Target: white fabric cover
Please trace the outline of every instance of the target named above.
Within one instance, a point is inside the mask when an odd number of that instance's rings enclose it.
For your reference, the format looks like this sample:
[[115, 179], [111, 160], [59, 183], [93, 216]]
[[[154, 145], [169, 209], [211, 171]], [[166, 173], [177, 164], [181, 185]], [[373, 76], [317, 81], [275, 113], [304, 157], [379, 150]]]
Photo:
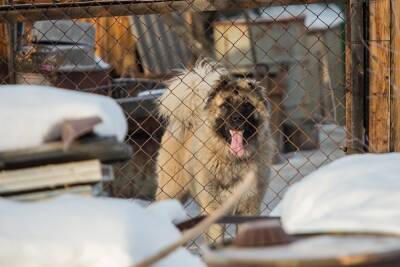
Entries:
[[390, 153], [377, 155], [369, 154], [348, 156], [333, 162], [308, 175], [299, 182], [289, 187], [280, 204], [272, 214], [281, 216], [283, 227], [289, 233], [332, 232], [375, 232], [400, 234], [400, 153]]
[[123, 111], [116, 101], [109, 97], [93, 94], [44, 86], [26, 85], [5, 85], [0, 87], [0, 151], [27, 148], [40, 145], [49, 138], [56, 138], [60, 133], [59, 131], [54, 133], [54, 128], [60, 125], [63, 120], [84, 118], [92, 116], [98, 116], [104, 121], [95, 127], [94, 132], [100, 136], [116, 136], [119, 141], [124, 140], [127, 130], [127, 123]]
[[[6, 200], [0, 198], [0, 266], [17, 267], [128, 267], [177, 239], [182, 235], [171, 222], [172, 219], [185, 219], [184, 209], [178, 201], [172, 200], [150, 205], [147, 209], [129, 200], [105, 198], [95, 198], [66, 195], [61, 197], [46, 201], [30, 203], [19, 203]], [[188, 266], [195, 267], [205, 266], [198, 257], [191, 255], [185, 248], [181, 248], [155, 265], [159, 267], [184, 267]]]

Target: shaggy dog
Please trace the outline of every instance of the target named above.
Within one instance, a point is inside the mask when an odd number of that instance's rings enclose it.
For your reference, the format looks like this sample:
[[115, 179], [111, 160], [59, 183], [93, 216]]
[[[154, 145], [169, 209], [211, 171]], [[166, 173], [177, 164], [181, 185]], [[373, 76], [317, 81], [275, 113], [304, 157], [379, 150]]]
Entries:
[[[259, 214], [259, 208], [268, 185], [273, 144], [269, 124], [269, 116], [267, 99], [265, 95], [265, 89], [259, 86], [254, 80], [246, 79], [238, 79], [230, 76], [226, 69], [214, 63], [208, 63], [202, 60], [191, 70], [186, 70], [169, 82], [168, 88], [160, 98], [159, 110], [160, 114], [167, 122], [166, 130], [163, 136], [157, 162], [158, 187], [157, 200], [177, 198], [183, 201], [187, 195], [191, 195], [206, 214], [210, 213], [229, 197], [233, 189], [243, 178], [247, 172], [252, 171], [257, 175], [257, 181], [252, 190], [242, 197], [234, 213], [241, 215], [254, 215]], [[210, 239], [215, 240], [222, 237], [224, 229], [220, 226], [214, 225], [208, 233]]]

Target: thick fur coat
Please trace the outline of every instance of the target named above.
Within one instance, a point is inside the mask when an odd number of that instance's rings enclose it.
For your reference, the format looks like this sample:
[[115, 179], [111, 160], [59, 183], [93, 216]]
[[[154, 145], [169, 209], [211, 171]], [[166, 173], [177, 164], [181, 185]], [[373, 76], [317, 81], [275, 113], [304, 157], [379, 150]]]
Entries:
[[[254, 171], [257, 176], [257, 182], [249, 192], [241, 200], [234, 213], [242, 215], [255, 215], [259, 213], [261, 203], [269, 182], [270, 167], [273, 150], [272, 138], [270, 133], [268, 104], [264, 89], [251, 79], [238, 79], [230, 76], [226, 69], [216, 64], [203, 61], [199, 63], [191, 70], [186, 70], [170, 81], [168, 88], [160, 98], [159, 110], [160, 114], [167, 122], [166, 130], [163, 136], [157, 162], [158, 187], [157, 200], [176, 198], [183, 200], [189, 195], [194, 198], [201, 208], [202, 212], [208, 214], [214, 210], [229, 197], [233, 189], [243, 178], [248, 171]], [[209, 238], [214, 240], [222, 237], [223, 231], [222, 226], [214, 225], [208, 234]]]

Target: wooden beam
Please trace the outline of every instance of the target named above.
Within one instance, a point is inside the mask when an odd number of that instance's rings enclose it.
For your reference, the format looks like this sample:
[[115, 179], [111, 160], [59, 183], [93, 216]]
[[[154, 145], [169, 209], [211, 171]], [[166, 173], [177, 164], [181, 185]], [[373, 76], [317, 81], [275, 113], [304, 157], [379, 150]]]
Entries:
[[[238, 0], [231, 1], [221, 0], [132, 0], [108, 1], [79, 1], [38, 3], [4, 5], [0, 7], [0, 22], [23, 21], [33, 21], [55, 19], [53, 20], [115, 16], [140, 15], [158, 13], [194, 11], [193, 12], [223, 10], [229, 10], [270, 6], [294, 4], [303, 4], [320, 3], [320, 0]], [[343, 2], [343, 0], [325, 0], [324, 3], [335, 2]]]
[[16, 50], [17, 36], [17, 27], [16, 23], [7, 23], [8, 39], [8, 55], [7, 59], [8, 69], [8, 83], [12, 84], [16, 84], [15, 59]]
[[132, 153], [132, 149], [129, 145], [120, 143], [112, 138], [107, 138], [103, 139], [98, 139], [75, 142], [70, 146], [68, 150], [63, 150], [63, 143], [60, 142], [47, 144], [42, 146], [29, 149], [25, 149], [13, 151], [1, 152], [0, 155], [0, 170], [23, 168], [44, 165], [42, 164], [60, 163], [72, 161], [77, 161], [93, 159], [98, 159], [104, 163], [112, 163], [129, 159]]
[[0, 195], [7, 194], [14, 192], [32, 191], [38, 189], [81, 184], [93, 184], [101, 181], [102, 177], [102, 170], [101, 163], [97, 160], [91, 160], [87, 161], [84, 161], [60, 164], [48, 165], [44, 166], [7, 171], [0, 171]]
[[391, 39], [391, 96], [391, 151], [395, 151], [400, 152], [400, 2], [397, 0], [392, 0], [391, 3], [392, 24]]
[[347, 34], [348, 41], [347, 44], [347, 59], [349, 59], [346, 65], [347, 69], [346, 70], [347, 77], [346, 108], [347, 108], [346, 115], [347, 116], [346, 121], [351, 136], [348, 136], [348, 153], [362, 153], [365, 149], [365, 108], [365, 64], [364, 55], [365, 47], [363, 42], [364, 22], [364, 9], [362, 0], [350, 0], [349, 5], [348, 16], [350, 25]]
[[352, 111], [352, 67], [351, 69], [352, 64], [351, 57], [352, 59], [351, 48], [351, 15], [350, 0], [345, 4], [346, 10], [345, 15], [346, 13], [345, 34], [345, 114], [346, 142], [346, 152], [351, 154], [352, 150], [352, 115], [351, 117]]
[[369, 151], [377, 153], [390, 151], [390, 0], [371, 0], [369, 9], [370, 13], [369, 50], [369, 125], [368, 129], [369, 143]]
[[72, 194], [84, 196], [92, 196], [92, 186], [90, 185], [79, 185], [77, 186], [68, 187], [61, 189], [57, 189], [42, 191], [27, 193], [19, 194], [15, 195], [11, 195], [4, 197], [6, 198], [17, 201], [37, 201], [51, 198], [59, 196], [65, 194]]

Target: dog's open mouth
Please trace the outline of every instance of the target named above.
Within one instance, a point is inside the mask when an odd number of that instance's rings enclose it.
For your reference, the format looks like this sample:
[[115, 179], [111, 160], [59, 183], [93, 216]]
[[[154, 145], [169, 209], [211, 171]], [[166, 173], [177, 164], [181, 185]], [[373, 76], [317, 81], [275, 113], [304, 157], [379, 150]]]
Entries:
[[229, 130], [231, 136], [230, 151], [233, 155], [238, 157], [241, 158], [244, 156], [244, 152], [245, 152], [244, 148], [243, 139], [243, 131], [233, 130]]

